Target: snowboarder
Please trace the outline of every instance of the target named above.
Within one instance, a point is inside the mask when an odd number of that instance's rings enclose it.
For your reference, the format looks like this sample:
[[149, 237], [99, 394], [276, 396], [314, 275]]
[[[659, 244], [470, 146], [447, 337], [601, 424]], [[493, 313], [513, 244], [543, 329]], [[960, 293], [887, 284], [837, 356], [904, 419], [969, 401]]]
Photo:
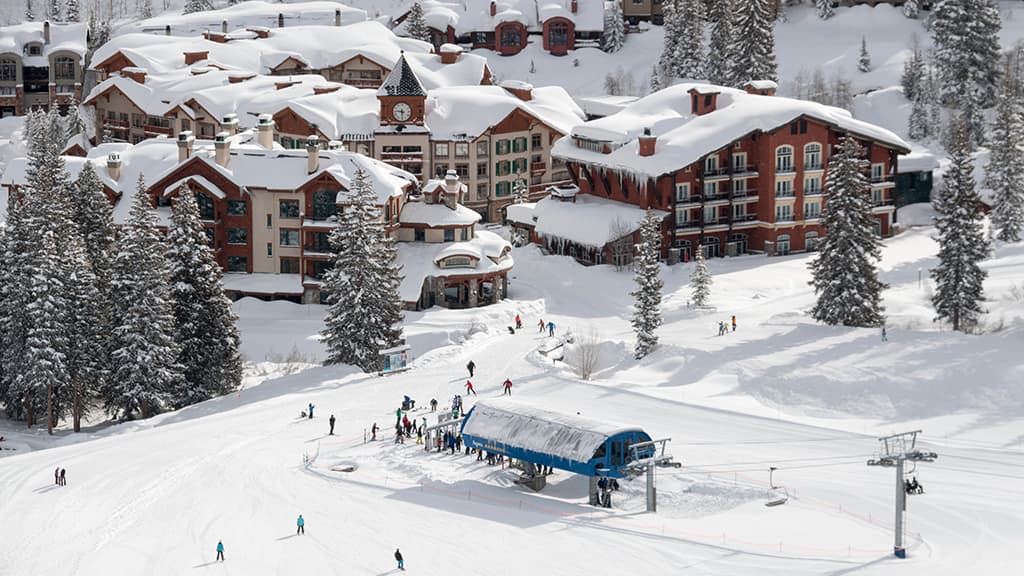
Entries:
[[334, 433], [334, 428], [336, 420], [334, 415], [332, 414], [329, 419], [329, 424], [330, 428], [329, 435], [333, 435]]
[[467, 380], [466, 385], [466, 392], [467, 396], [471, 393], [475, 396], [476, 394], [475, 390], [471, 381]]
[[511, 395], [511, 389], [512, 385], [511, 380], [507, 378], [504, 382], [503, 387], [504, 385], [504, 390], [503, 395]]
[[398, 564], [398, 569], [404, 571], [404, 562], [403, 557], [399, 549], [396, 549], [394, 556]]
[[737, 325], [736, 316], [732, 314], [731, 321], [732, 331], [735, 332]]
[[471, 379], [474, 375], [474, 371], [476, 366], [474, 362], [471, 359], [467, 364], [467, 369], [469, 373]]
[[376, 436], [378, 429], [378, 425], [374, 422], [371, 428], [371, 433], [372, 435], [371, 440], [374, 441], [376, 440]]
[[55, 470], [54, 476], [55, 480], [55, 485], [60, 485], [59, 476], [60, 469], [58, 466]]
[[547, 324], [547, 328], [549, 333], [549, 337], [554, 337], [555, 328], [555, 324], [554, 323], [549, 321]]
[[438, 403], [436, 399], [432, 398], [430, 402], [431, 408], [431, 412], [436, 412], [437, 405]]
[[224, 561], [224, 546], [221, 541], [219, 541], [216, 547], [217, 554], [217, 558], [215, 558], [219, 561]]
[[884, 325], [882, 328], [881, 337], [881, 341], [886, 342], [887, 342], [887, 335], [886, 328]]
[[60, 470], [59, 481], [59, 485], [64, 486], [66, 486], [66, 470], [62, 468]]
[[538, 332], [541, 333], [544, 331], [545, 325], [543, 319], [540, 319], [538, 325], [539, 329]]
[[522, 328], [522, 324], [520, 315], [516, 313], [515, 320], [516, 328], [517, 330]]
[[297, 522], [297, 535], [300, 534], [304, 534], [304, 519], [301, 513], [298, 517]]
[[311, 402], [308, 406], [308, 418], [311, 419], [313, 418], [313, 412], [315, 407]]

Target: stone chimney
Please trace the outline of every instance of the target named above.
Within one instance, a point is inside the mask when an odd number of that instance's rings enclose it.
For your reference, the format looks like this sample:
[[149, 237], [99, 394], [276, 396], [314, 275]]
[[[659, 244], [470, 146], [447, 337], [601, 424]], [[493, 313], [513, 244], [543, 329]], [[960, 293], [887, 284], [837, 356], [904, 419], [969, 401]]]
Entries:
[[461, 183], [458, 175], [455, 170], [447, 170], [445, 174], [445, 187], [444, 204], [450, 209], [455, 210], [459, 201]]
[[651, 131], [650, 128], [643, 128], [643, 135], [638, 138], [639, 148], [639, 155], [645, 157], [654, 155], [657, 138], [651, 135]]
[[745, 83], [743, 87], [747, 93], [756, 95], [773, 96], [775, 95], [777, 89], [777, 85], [774, 81], [768, 80], [753, 80]]
[[216, 134], [214, 142], [215, 152], [215, 162], [222, 167], [226, 167], [230, 158], [230, 142], [228, 139], [229, 134], [225, 132], [220, 132]]
[[227, 20], [222, 20], [221, 26], [221, 30], [223, 34], [227, 34], [228, 32], [228, 24]]
[[120, 72], [122, 77], [127, 77], [140, 84], [144, 84], [147, 73], [144, 69], [133, 67], [125, 67]]
[[578, 0], [571, 0], [570, 5], [570, 9], [573, 14], [574, 14], [578, 12]]
[[208, 59], [209, 52], [207, 51], [198, 51], [194, 52], [184, 52], [184, 60], [186, 67], [200, 61]]
[[121, 160], [119, 154], [115, 153], [110, 153], [107, 157], [107, 168], [108, 176], [115, 182], [119, 180], [121, 172]]
[[306, 141], [307, 161], [307, 174], [312, 174], [318, 171], [319, 167], [319, 154], [320, 150], [319, 143], [319, 139], [317, 135], [309, 135]]
[[169, 24], [165, 26], [165, 36], [171, 36], [171, 28]]
[[237, 114], [233, 113], [229, 113], [222, 118], [220, 125], [220, 131], [225, 132], [229, 135], [237, 134], [239, 122]]
[[337, 26], [341, 26], [342, 19], [341, 16], [341, 12], [340, 8], [335, 10], [334, 21], [334, 25]]
[[336, 140], [330, 140], [327, 145], [327, 150], [340, 151], [344, 151], [345, 147], [343, 142]]
[[496, 15], [497, 9], [496, 2], [491, 0], [490, 5], [490, 16], [494, 17]]
[[189, 158], [192, 155], [194, 139], [191, 130], [186, 130], [179, 133], [177, 142], [178, 150], [178, 159], [179, 163]]
[[269, 150], [273, 148], [274, 122], [270, 114], [259, 114], [256, 127], [257, 133], [257, 143], [262, 147]]
[[439, 50], [440, 54], [440, 59], [442, 64], [453, 64], [458, 61], [463, 51], [462, 47], [452, 44], [446, 44], [441, 45]]
[[43, 36], [44, 44], [50, 44], [50, 25], [49, 21], [45, 21], [43, 25]]

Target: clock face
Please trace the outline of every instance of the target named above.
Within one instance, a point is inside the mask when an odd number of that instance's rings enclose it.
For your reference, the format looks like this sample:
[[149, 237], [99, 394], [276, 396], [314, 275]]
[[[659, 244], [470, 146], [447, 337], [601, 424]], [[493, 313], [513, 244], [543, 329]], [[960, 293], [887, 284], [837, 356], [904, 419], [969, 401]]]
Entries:
[[409, 105], [401, 102], [394, 105], [392, 109], [392, 114], [395, 119], [401, 122], [407, 121], [411, 116], [411, 109]]

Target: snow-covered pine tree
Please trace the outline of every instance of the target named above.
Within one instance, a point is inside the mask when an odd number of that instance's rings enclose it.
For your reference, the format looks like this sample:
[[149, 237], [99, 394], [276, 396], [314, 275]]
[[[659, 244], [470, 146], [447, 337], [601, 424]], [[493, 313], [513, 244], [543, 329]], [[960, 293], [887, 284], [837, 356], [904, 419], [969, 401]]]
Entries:
[[225, 296], [221, 276], [221, 270], [209, 245], [200, 216], [195, 194], [183, 185], [178, 191], [172, 212], [172, 221], [167, 238], [168, 245], [167, 258], [169, 266], [173, 316], [175, 321], [174, 341], [180, 346], [178, 361], [183, 371], [183, 387], [175, 392], [170, 400], [177, 407], [186, 406], [237, 389], [241, 382], [242, 364], [239, 349], [240, 338], [230, 300]]
[[662, 219], [653, 211], [648, 211], [641, 225], [640, 234], [640, 242], [636, 246], [637, 253], [634, 261], [636, 290], [630, 293], [634, 298], [634, 310], [632, 325], [637, 337], [634, 353], [635, 359], [641, 359], [648, 355], [658, 344], [657, 329], [662, 325], [661, 306], [663, 282], [660, 277], [661, 242], [662, 238]]
[[146, 418], [166, 407], [169, 394], [180, 388], [181, 368], [177, 363], [178, 348], [173, 339], [174, 327], [164, 243], [156, 227], [157, 219], [147, 194], [144, 178], [141, 173], [128, 220], [120, 231], [120, 250], [115, 259], [112, 287], [115, 298], [115, 322], [111, 360], [111, 374], [104, 391], [104, 402], [111, 414], [129, 417], [137, 413]]
[[869, 72], [871, 69], [871, 58], [866, 46], [866, 38], [862, 36], [862, 44], [859, 56], [858, 65], [858, 70], [862, 72]]
[[1007, 242], [1016, 242], [1020, 240], [1021, 232], [1024, 227], [1024, 148], [1024, 125], [1021, 108], [1014, 95], [1015, 89], [1013, 85], [1016, 79], [1008, 75], [1004, 79], [1004, 84], [996, 110], [996, 116], [992, 125], [990, 140], [990, 157], [986, 169], [986, 183], [994, 192], [991, 216], [991, 225], [997, 232], [995, 237], [999, 240]]
[[750, 80], [778, 80], [774, 41], [774, 22], [771, 16], [769, 0], [746, 0], [738, 3], [733, 26], [734, 40], [732, 51], [734, 55], [734, 86], [739, 86]]
[[343, 363], [357, 366], [367, 373], [381, 369], [380, 350], [398, 345], [402, 339], [399, 288], [401, 279], [396, 263], [397, 252], [393, 240], [384, 230], [372, 183], [365, 171], [360, 168], [356, 172], [349, 193], [350, 203], [339, 216], [338, 227], [331, 232], [330, 243], [335, 252], [332, 269], [326, 274], [323, 285], [330, 303], [325, 329], [320, 333], [328, 350], [327, 364]]
[[526, 180], [523, 178], [518, 178], [513, 182], [512, 193], [512, 200], [513, 204], [521, 204], [528, 201], [529, 187]]
[[189, 14], [202, 11], [208, 11], [214, 9], [210, 0], [186, 0], [184, 5], [182, 14]]
[[925, 78], [925, 100], [927, 104], [930, 129], [930, 133], [934, 137], [938, 136], [941, 131], [943, 123], [942, 109], [938, 93], [939, 91], [935, 74], [931, 66], [927, 66]]
[[153, 11], [152, 0], [136, 0], [136, 8], [137, 14], [140, 19], [147, 19], [153, 17]]
[[706, 307], [710, 294], [710, 287], [712, 283], [712, 277], [707, 267], [706, 261], [702, 247], [698, 247], [695, 252], [695, 267], [691, 276], [691, 283], [692, 291], [691, 298], [694, 306], [699, 307]]
[[109, 40], [110, 34], [109, 22], [106, 19], [99, 16], [96, 9], [90, 9], [89, 16], [89, 32], [87, 37], [89, 49], [93, 51], [105, 44]]
[[903, 7], [903, 12], [906, 18], [915, 19], [919, 18], [919, 13], [920, 9], [918, 0], [905, 0]]
[[[969, 99], [976, 110], [988, 107], [994, 103], [998, 86], [1000, 53], [998, 38], [1001, 25], [999, 12], [995, 0], [941, 0], [932, 7], [932, 30], [941, 99], [944, 104], [957, 106], [963, 110], [967, 107], [961, 100]], [[971, 139], [976, 142], [980, 140], [977, 134], [972, 134]]]
[[105, 380], [109, 363], [109, 300], [99, 292], [97, 282], [83, 242], [74, 234], [68, 241], [67, 247], [60, 260], [64, 294], [68, 303], [65, 326], [71, 337], [65, 354], [69, 381], [65, 397], [66, 408], [70, 411], [74, 432], [80, 431], [82, 416], [93, 406], [95, 399]]
[[834, 15], [834, 8], [832, 4], [832, 0], [815, 0], [815, 5], [817, 14], [821, 19], [826, 20], [832, 18]]
[[0, 343], [0, 375], [2, 379], [0, 385], [6, 413], [10, 418], [26, 420], [29, 425], [34, 424], [35, 405], [24, 392], [22, 375], [27, 367], [23, 361], [25, 341], [27, 337], [28, 321], [25, 317], [29, 293], [26, 289], [31, 280], [28, 254], [34, 244], [33, 239], [29, 237], [30, 227], [24, 216], [24, 200], [10, 203], [5, 224], [4, 247], [0, 286], [3, 290], [0, 300], [0, 335], [3, 339]]
[[66, 21], [71, 22], [80, 22], [80, 13], [79, 0], [67, 0], [65, 5]]
[[32, 0], [26, 0], [25, 15], [25, 21], [27, 22], [34, 21], [35, 19], [33, 7]]
[[711, 28], [709, 44], [707, 77], [711, 83], [726, 86], [732, 86], [737, 84], [734, 75], [734, 60], [732, 50], [734, 45], [733, 28], [733, 0], [719, 0], [710, 4], [709, 11], [709, 20], [711, 24]]
[[80, 172], [76, 184], [77, 188], [74, 217], [83, 240], [87, 257], [98, 279], [99, 295], [106, 299], [112, 298], [109, 291], [115, 253], [114, 237], [115, 237], [111, 206], [91, 162], [86, 162]]
[[624, 45], [626, 40], [625, 27], [625, 22], [622, 11], [621, 6], [618, 2], [612, 2], [606, 4], [604, 16], [604, 27], [601, 42], [601, 48], [604, 52], [613, 53], [621, 50]]
[[678, 77], [690, 79], [702, 79], [707, 77], [707, 53], [704, 43], [704, 24], [706, 17], [703, 0], [678, 0], [677, 8], [681, 18], [680, 26], [681, 30], [679, 41], [675, 48], [678, 54], [676, 60], [679, 66]]
[[61, 11], [61, 6], [59, 0], [49, 0], [47, 7], [47, 18], [55, 22], [62, 22]]
[[69, 381], [65, 351], [69, 349], [70, 345], [66, 322], [68, 315], [68, 303], [65, 299], [65, 288], [59, 271], [61, 255], [58, 251], [54, 231], [47, 230], [42, 233], [41, 242], [34, 254], [25, 317], [28, 324], [23, 359], [25, 367], [22, 386], [27, 395], [40, 399], [45, 398], [47, 429], [49, 434], [53, 434], [53, 428], [62, 415], [57, 396], [63, 396]]
[[680, 0], [666, 0], [662, 3], [664, 40], [663, 50], [658, 63], [659, 67], [668, 78], [679, 78], [681, 70], [680, 53], [678, 47], [682, 41], [683, 27], [681, 8], [679, 4]]
[[922, 89], [925, 78], [925, 64], [915, 36], [911, 57], [905, 61], [901, 81], [905, 97], [912, 102], [918, 89]]
[[657, 92], [663, 88], [662, 83], [663, 81], [662, 76], [662, 72], [657, 63], [652, 66], [651, 74], [649, 78], [649, 89], [650, 93]]
[[978, 265], [989, 254], [989, 245], [983, 233], [982, 216], [979, 210], [980, 201], [973, 177], [973, 160], [970, 152], [968, 130], [965, 122], [961, 120], [956, 128], [950, 148], [951, 164], [945, 173], [940, 193], [935, 203], [939, 265], [931, 270], [931, 276], [937, 285], [932, 300], [937, 314], [935, 321], [950, 321], [954, 330], [969, 331], [975, 327], [982, 310], [980, 303], [984, 300], [983, 283], [987, 273]]
[[415, 1], [409, 11], [406, 21], [406, 33], [408, 37], [429, 42], [430, 40], [430, 34], [425, 19], [421, 4]]
[[929, 112], [928, 107], [925, 102], [925, 97], [922, 90], [918, 90], [915, 94], [912, 100], [912, 106], [908, 121], [908, 135], [910, 139], [917, 141], [926, 140], [931, 134], [931, 127], [929, 123]]
[[866, 163], [861, 148], [854, 137], [844, 136], [840, 140], [837, 152], [829, 160], [824, 191], [827, 198], [821, 214], [826, 233], [819, 243], [819, 254], [809, 265], [817, 300], [811, 311], [812, 318], [831, 325], [870, 327], [883, 325], [884, 321], [881, 293], [886, 286], [879, 280], [876, 265], [881, 253], [881, 240], [875, 233], [875, 220], [872, 216], [868, 182], [864, 174]]

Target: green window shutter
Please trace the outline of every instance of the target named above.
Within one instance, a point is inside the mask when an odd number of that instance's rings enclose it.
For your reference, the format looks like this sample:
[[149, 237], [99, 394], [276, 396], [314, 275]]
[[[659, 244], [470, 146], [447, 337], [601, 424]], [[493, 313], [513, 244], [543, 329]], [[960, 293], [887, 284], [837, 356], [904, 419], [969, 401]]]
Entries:
[[500, 141], [496, 141], [495, 144], [495, 152], [496, 156], [501, 154], [501, 150]]

